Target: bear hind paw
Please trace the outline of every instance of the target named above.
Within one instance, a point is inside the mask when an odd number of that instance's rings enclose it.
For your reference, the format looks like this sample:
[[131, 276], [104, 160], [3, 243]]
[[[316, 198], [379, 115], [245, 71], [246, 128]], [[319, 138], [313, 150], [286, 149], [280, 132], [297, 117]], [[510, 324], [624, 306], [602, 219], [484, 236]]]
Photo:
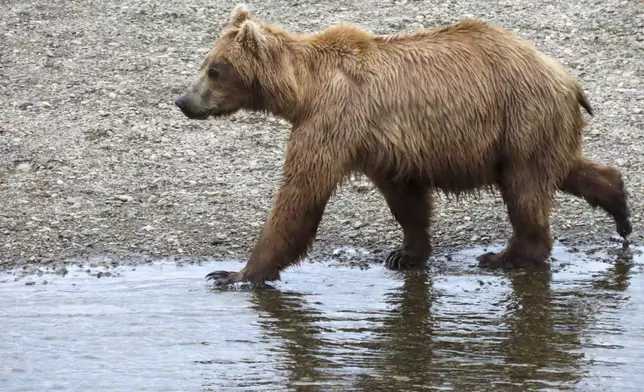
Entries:
[[546, 268], [550, 265], [545, 260], [541, 262], [522, 257], [514, 257], [505, 252], [498, 253], [488, 252], [480, 255], [476, 258], [480, 268], [489, 269], [500, 269], [509, 270], [527, 268], [529, 267]]

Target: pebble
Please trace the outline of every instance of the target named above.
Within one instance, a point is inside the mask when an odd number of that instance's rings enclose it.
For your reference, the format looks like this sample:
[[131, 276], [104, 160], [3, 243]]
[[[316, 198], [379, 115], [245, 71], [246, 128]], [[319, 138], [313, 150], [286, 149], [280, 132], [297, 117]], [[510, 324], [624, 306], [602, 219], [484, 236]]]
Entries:
[[23, 172], [31, 170], [31, 164], [29, 163], [21, 163], [17, 165], [16, 168], [17, 171], [21, 171]]
[[123, 202], [129, 202], [133, 200], [134, 199], [132, 196], [125, 194], [118, 194], [120, 195], [115, 195], [115, 198]]

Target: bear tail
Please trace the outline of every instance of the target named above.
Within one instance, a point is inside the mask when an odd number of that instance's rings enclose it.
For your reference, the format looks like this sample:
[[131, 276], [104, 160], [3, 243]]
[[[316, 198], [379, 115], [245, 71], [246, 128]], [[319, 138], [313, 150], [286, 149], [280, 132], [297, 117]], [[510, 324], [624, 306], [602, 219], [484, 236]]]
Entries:
[[577, 86], [576, 91], [577, 98], [580, 104], [590, 116], [594, 116], [593, 110], [587, 97], [583, 90], [582, 90], [580, 86]]

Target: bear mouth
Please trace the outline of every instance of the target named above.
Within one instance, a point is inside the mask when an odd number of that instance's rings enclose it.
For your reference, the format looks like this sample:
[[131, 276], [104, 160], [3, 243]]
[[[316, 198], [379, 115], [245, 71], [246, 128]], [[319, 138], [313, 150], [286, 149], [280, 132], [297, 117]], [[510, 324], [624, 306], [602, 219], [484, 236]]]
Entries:
[[209, 117], [209, 113], [205, 112], [201, 113], [196, 113], [188, 111], [183, 111], [184, 115], [188, 118], [192, 120], [205, 120]]
[[219, 109], [221, 110], [212, 111], [208, 114], [205, 116], [208, 117], [210, 116], [215, 118], [229, 116], [235, 113], [238, 110], [223, 109]]
[[200, 120], [198, 121], [206, 120], [211, 117], [216, 118], [228, 116], [233, 114], [238, 110], [229, 110], [223, 109], [225, 110], [215, 110], [200, 112], [194, 112], [187, 110], [182, 110], [183, 114], [190, 120]]
[[207, 118], [211, 116], [209, 114], [205, 113], [206, 114], [201, 114], [195, 115], [190, 119], [197, 120], [204, 120], [209, 119]]

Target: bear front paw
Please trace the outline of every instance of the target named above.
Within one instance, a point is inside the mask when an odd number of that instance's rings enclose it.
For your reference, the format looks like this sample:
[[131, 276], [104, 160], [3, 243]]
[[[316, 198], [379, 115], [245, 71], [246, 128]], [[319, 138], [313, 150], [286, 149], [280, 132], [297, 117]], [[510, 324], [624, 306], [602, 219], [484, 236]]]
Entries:
[[402, 249], [397, 249], [389, 253], [385, 261], [385, 266], [390, 269], [395, 270], [403, 270], [421, 267], [427, 260], [429, 256], [423, 255], [413, 254]]
[[205, 278], [207, 280], [214, 280], [215, 285], [220, 286], [230, 285], [244, 280], [243, 275], [239, 272], [224, 271], [220, 270], [221, 271], [215, 271], [208, 274]]

